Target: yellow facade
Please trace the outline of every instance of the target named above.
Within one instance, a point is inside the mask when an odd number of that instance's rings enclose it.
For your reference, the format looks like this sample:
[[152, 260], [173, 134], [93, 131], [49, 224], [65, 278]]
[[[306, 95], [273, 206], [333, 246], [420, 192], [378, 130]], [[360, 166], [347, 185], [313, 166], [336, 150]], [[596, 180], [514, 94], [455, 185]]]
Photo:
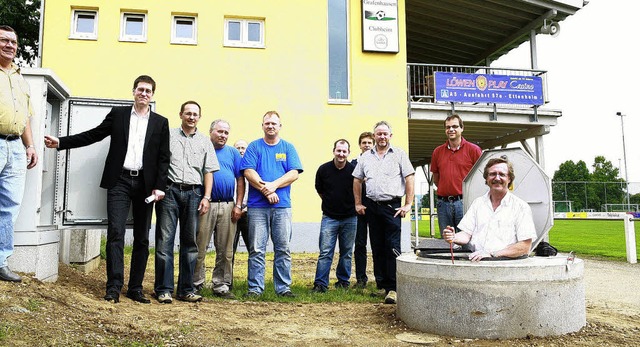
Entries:
[[[73, 96], [132, 100], [131, 84], [138, 75], [147, 74], [157, 80], [156, 111], [169, 118], [171, 127], [179, 126], [178, 112], [181, 103], [187, 100], [197, 100], [203, 107], [199, 130], [206, 135], [210, 122], [221, 117], [231, 122], [230, 144], [241, 138], [249, 141], [261, 137], [261, 117], [267, 110], [277, 110], [282, 118], [281, 136], [295, 145], [300, 155], [305, 171], [292, 186], [293, 222], [316, 223], [320, 220], [320, 200], [314, 189], [315, 172], [319, 165], [331, 159], [333, 142], [339, 138], [347, 138], [352, 144], [351, 159], [358, 154], [357, 137], [363, 131], [371, 131], [374, 122], [385, 119], [393, 126], [393, 144], [408, 150], [404, 0], [398, 3], [400, 52], [396, 54], [362, 52], [362, 36], [361, 1], [348, 1], [350, 101], [345, 104], [331, 104], [328, 98], [328, 79], [327, 1], [262, 0], [176, 1], [128, 0], [51, 0], [45, 2], [42, 55], [42, 67], [52, 69], [70, 89]], [[264, 19], [265, 48], [237, 48], [223, 46], [225, 17]], [[148, 23], [147, 42], [119, 42], [121, 13], [124, 9], [146, 12]], [[98, 10], [98, 34], [96, 40], [70, 39], [73, 10], [83, 8]], [[172, 14], [197, 15], [197, 45], [180, 45], [170, 43]]]

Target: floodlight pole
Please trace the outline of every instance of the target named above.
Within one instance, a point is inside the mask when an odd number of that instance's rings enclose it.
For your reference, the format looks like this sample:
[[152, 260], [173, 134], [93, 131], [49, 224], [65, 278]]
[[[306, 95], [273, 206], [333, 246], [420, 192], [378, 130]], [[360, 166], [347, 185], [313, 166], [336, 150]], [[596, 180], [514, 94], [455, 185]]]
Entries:
[[629, 188], [628, 171], [626, 155], [626, 148], [624, 132], [624, 125], [623, 118], [625, 115], [620, 112], [617, 112], [616, 115], [620, 117], [621, 121], [622, 143], [623, 141], [623, 154], [625, 169], [625, 179], [627, 188], [626, 191], [627, 206], [627, 210], [630, 211], [630, 201]]

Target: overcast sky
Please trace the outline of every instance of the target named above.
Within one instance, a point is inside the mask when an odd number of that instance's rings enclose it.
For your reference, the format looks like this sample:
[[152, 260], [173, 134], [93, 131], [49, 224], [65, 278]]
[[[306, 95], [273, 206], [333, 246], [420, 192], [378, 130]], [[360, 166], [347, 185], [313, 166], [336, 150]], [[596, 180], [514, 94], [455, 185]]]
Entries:
[[[548, 70], [549, 103], [546, 107], [562, 110], [563, 116], [558, 119], [558, 125], [551, 128], [551, 133], [544, 137], [546, 161], [546, 171], [551, 177], [560, 164], [568, 160], [584, 160], [591, 171], [595, 155], [603, 155], [617, 167], [621, 163], [620, 177], [625, 178], [621, 123], [616, 111], [625, 114], [624, 123], [629, 182], [640, 182], [640, 136], [637, 135], [640, 129], [640, 69], [638, 56], [640, 31], [640, 2], [632, 0], [591, 0], [589, 4], [561, 23], [560, 34], [556, 37], [537, 35], [538, 69]], [[530, 68], [529, 42], [496, 62], [493, 66]]]
[[[591, 0], [588, 5], [560, 23], [561, 28], [559, 36], [537, 35], [538, 68], [548, 71], [548, 98], [551, 102], [543, 107], [562, 110], [563, 115], [558, 120], [558, 125], [551, 128], [551, 134], [544, 136], [546, 173], [551, 177], [560, 164], [568, 160], [578, 161], [583, 159], [591, 172], [595, 156], [602, 155], [616, 167], [620, 166], [620, 177], [625, 178], [621, 123], [620, 117], [616, 116], [617, 111], [624, 113], [624, 125], [629, 182], [640, 182], [640, 92], [640, 61], [638, 53], [640, 33], [640, 0]], [[495, 67], [531, 68], [529, 42], [493, 63]], [[418, 168], [416, 194], [426, 193], [427, 187], [422, 170]]]

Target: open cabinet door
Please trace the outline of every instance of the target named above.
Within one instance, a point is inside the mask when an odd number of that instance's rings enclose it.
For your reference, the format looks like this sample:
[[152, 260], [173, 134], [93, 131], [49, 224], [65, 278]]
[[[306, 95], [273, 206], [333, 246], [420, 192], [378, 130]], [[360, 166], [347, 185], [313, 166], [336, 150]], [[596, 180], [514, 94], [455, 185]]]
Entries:
[[[59, 152], [59, 162], [60, 166], [58, 172], [62, 177], [64, 184], [64, 193], [62, 213], [63, 218], [62, 225], [107, 225], [107, 190], [99, 187], [110, 142], [110, 136], [101, 141], [88, 146]], [[77, 134], [93, 128], [101, 123], [112, 107], [117, 106], [132, 105], [132, 101], [99, 99], [86, 99], [74, 98], [69, 101], [69, 111], [68, 124], [62, 124], [60, 134], [62, 136]], [[127, 223], [132, 224], [132, 216], [130, 211]]]

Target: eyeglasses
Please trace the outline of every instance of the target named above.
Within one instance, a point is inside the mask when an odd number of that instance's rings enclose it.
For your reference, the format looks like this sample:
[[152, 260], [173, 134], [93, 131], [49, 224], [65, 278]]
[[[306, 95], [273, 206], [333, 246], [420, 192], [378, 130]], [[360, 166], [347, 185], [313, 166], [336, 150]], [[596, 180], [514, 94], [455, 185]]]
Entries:
[[505, 178], [507, 177], [507, 173], [499, 172], [489, 172], [488, 175], [488, 177], [498, 177]]
[[460, 127], [457, 125], [452, 125], [448, 126], [445, 126], [445, 129], [457, 129]]
[[151, 89], [142, 88], [139, 88], [135, 89], [135, 91], [140, 94], [144, 94], [145, 92], [148, 96], [149, 95], [153, 94], [153, 90]]
[[16, 40], [12, 40], [7, 38], [1, 38], [0, 41], [3, 45], [7, 45], [12, 44], [17, 47], [18, 46], [18, 42]]

